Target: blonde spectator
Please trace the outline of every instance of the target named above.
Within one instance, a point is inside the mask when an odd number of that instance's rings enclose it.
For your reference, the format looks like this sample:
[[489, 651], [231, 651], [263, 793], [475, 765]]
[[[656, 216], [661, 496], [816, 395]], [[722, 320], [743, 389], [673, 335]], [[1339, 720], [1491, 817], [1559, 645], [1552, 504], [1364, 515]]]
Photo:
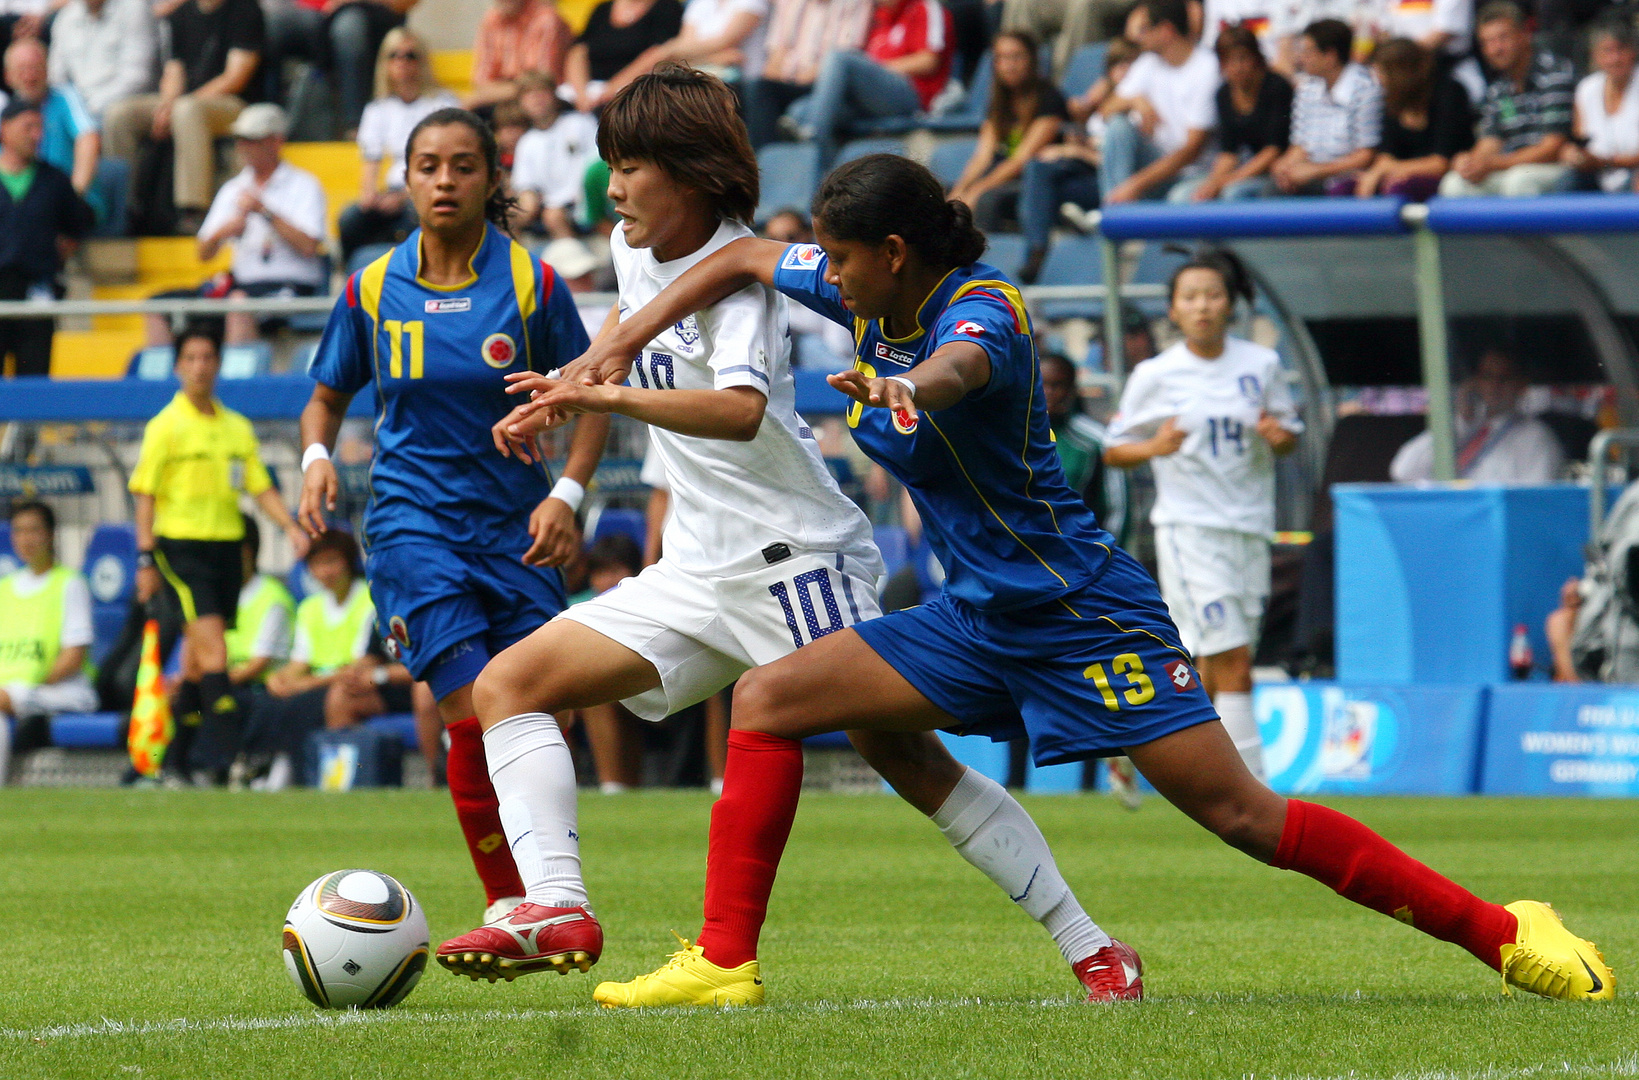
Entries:
[[383, 39], [375, 65], [375, 98], [364, 110], [358, 129], [358, 144], [363, 163], [359, 200], [340, 214], [338, 226], [344, 259], [349, 259], [358, 248], [370, 244], [399, 242], [415, 228], [418, 222], [405, 190], [404, 149], [409, 133], [420, 120], [437, 109], [458, 105], [456, 97], [438, 84], [433, 74], [426, 43], [407, 28], [394, 28]]
[[1568, 143], [1560, 159], [1585, 177], [1587, 184], [1610, 193], [1634, 188], [1639, 165], [1639, 80], [1634, 77], [1639, 55], [1633, 23], [1624, 17], [1607, 17], [1596, 22], [1590, 31], [1590, 58], [1595, 71], [1584, 77], [1576, 87], [1574, 105], [1574, 134], [1586, 144]]
[[572, 37], [568, 26], [553, 4], [544, 0], [493, 0], [480, 21], [474, 45], [473, 89], [464, 103], [471, 109], [516, 98], [518, 91], [517, 81], [525, 72], [542, 72], [561, 80], [565, 70], [565, 59]]

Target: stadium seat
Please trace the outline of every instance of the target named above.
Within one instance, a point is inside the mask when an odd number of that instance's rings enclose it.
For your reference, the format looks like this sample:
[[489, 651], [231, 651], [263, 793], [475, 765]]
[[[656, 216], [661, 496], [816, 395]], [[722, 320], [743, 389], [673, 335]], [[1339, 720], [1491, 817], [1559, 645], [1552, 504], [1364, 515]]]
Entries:
[[988, 236], [988, 245], [982, 260], [995, 266], [1008, 276], [1016, 281], [1018, 273], [1026, 258], [1028, 246], [1026, 239], [1021, 234], [1011, 233], [993, 233]]
[[853, 139], [843, 145], [838, 154], [834, 164], [839, 165], [872, 154], [882, 153], [900, 155], [904, 155], [906, 151], [905, 141], [901, 138], [886, 136]]
[[474, 58], [472, 50], [433, 50], [429, 58], [435, 79], [458, 97], [464, 97], [471, 89]]
[[223, 346], [219, 378], [225, 379], [241, 379], [267, 375], [271, 369], [272, 355], [270, 346], [262, 341], [243, 343]]
[[591, 543], [595, 543], [607, 536], [617, 534], [624, 534], [632, 538], [642, 549], [647, 535], [647, 525], [643, 511], [629, 508], [605, 507], [598, 514], [592, 529]]
[[317, 353], [318, 341], [309, 341], [298, 345], [293, 349], [291, 358], [290, 371], [294, 373], [308, 373]]
[[988, 49], [977, 64], [972, 78], [967, 83], [967, 94], [960, 105], [940, 115], [926, 117], [921, 125], [937, 132], [978, 131], [988, 108], [992, 77], [992, 58]]
[[395, 713], [376, 716], [363, 721], [366, 727], [396, 735], [407, 750], [419, 746], [414, 714], [409, 713]]
[[82, 714], [66, 713], [51, 717], [49, 722], [52, 745], [63, 748], [104, 749], [119, 748], [122, 744], [122, 735], [126, 719], [122, 713], [88, 713]]
[[[1096, 285], [1103, 283], [1101, 254], [1098, 239], [1092, 236], [1072, 236], [1059, 240], [1051, 249], [1041, 269], [1037, 284], [1045, 286]], [[1045, 300], [1035, 304], [1037, 316], [1047, 319], [1096, 318], [1103, 312], [1103, 302], [1097, 299], [1079, 300]]]
[[166, 380], [172, 378], [175, 358], [175, 347], [167, 345], [145, 346], [133, 355], [127, 370], [127, 377], [151, 380]]
[[796, 209], [807, 215], [819, 177], [820, 152], [817, 145], [810, 143], [772, 143], [762, 148], [757, 154], [761, 181], [761, 197], [756, 216], [757, 222], [764, 222], [783, 209]]
[[873, 527], [874, 540], [884, 560], [887, 574], [891, 576], [907, 564], [911, 557], [911, 550], [908, 534], [902, 526], [891, 524], [878, 524]]
[[1071, 99], [1086, 93], [1106, 72], [1106, 58], [1109, 42], [1097, 42], [1080, 47], [1070, 58], [1060, 79], [1059, 88], [1066, 99]]
[[91, 655], [93, 662], [101, 662], [118, 639], [127, 618], [134, 589], [136, 566], [135, 526], [127, 523], [110, 523], [98, 526], [89, 539], [83, 560], [83, 572], [87, 580], [92, 603], [93, 640]]
[[929, 169], [948, 190], [954, 186], [975, 149], [977, 140], [972, 138], [957, 138], [941, 142], [934, 150], [928, 163]]
[[1174, 271], [1190, 257], [1180, 244], [1149, 241], [1145, 245], [1133, 274], [1133, 284], [1168, 284]]

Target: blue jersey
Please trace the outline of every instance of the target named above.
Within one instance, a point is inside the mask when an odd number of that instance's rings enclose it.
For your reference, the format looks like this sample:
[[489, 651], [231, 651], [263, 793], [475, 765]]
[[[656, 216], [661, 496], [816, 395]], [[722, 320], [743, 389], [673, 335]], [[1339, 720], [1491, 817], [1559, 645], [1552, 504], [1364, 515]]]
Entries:
[[545, 470], [496, 453], [489, 429], [517, 403], [506, 392], [505, 373], [524, 370], [545, 371], [566, 364], [587, 350], [589, 340], [570, 293], [557, 274], [491, 224], [472, 260], [469, 281], [450, 287], [433, 286], [419, 279], [420, 230], [389, 253], [351, 276], [328, 321], [310, 372], [321, 384], [352, 394], [375, 382], [378, 415], [365, 536], [371, 549], [409, 542], [433, 543], [457, 551], [518, 554], [528, 547], [528, 514], [550, 491]]
[[918, 309], [916, 333], [900, 340], [888, 337], [881, 322], [858, 319], [842, 305], [837, 289], [825, 281], [828, 259], [817, 245], [789, 247], [774, 276], [774, 286], [796, 301], [854, 330], [857, 368], [871, 378], [902, 374], [951, 341], [968, 341], [985, 349], [992, 369], [988, 384], [946, 410], [922, 412], [913, 425], [888, 410], [852, 404], [846, 419], [863, 451], [907, 487], [919, 510], [932, 547], [946, 570], [946, 593], [981, 609], [1001, 610], [1031, 606], [1066, 596], [1096, 578], [1110, 562], [1114, 541], [1063, 477], [1046, 411], [1029, 318], [1017, 288], [993, 267], [979, 262], [951, 271]]

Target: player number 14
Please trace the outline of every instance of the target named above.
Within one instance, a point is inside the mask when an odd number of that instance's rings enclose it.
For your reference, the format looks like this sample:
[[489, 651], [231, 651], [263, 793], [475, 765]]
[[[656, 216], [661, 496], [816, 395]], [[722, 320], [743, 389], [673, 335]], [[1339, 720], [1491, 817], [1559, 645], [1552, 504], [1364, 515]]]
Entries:
[[1102, 663], [1093, 663], [1084, 670], [1084, 678], [1091, 680], [1099, 691], [1105, 705], [1111, 711], [1120, 711], [1122, 700], [1132, 706], [1140, 706], [1152, 700], [1155, 695], [1154, 683], [1145, 672], [1141, 658], [1135, 652], [1117, 655], [1110, 663], [1110, 671], [1117, 676], [1124, 676], [1128, 686], [1119, 690], [1113, 686]]

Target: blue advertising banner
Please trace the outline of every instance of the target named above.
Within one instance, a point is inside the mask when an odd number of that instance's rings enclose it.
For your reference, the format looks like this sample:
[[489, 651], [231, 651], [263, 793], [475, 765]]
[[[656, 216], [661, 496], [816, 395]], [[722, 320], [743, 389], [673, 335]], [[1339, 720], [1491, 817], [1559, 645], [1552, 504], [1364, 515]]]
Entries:
[[1480, 788], [1486, 794], [1626, 797], [1639, 796], [1639, 687], [1516, 684], [1493, 686], [1487, 723]]
[[88, 467], [79, 465], [49, 466], [28, 466], [4, 463], [0, 468], [0, 497], [11, 499], [32, 499], [41, 497], [88, 494], [95, 490], [91, 472]]
[[1485, 689], [1480, 687], [1440, 686], [1362, 686], [1312, 682], [1256, 686], [1254, 704], [1265, 749], [1265, 762], [1271, 788], [1283, 793], [1456, 795], [1474, 792]]

